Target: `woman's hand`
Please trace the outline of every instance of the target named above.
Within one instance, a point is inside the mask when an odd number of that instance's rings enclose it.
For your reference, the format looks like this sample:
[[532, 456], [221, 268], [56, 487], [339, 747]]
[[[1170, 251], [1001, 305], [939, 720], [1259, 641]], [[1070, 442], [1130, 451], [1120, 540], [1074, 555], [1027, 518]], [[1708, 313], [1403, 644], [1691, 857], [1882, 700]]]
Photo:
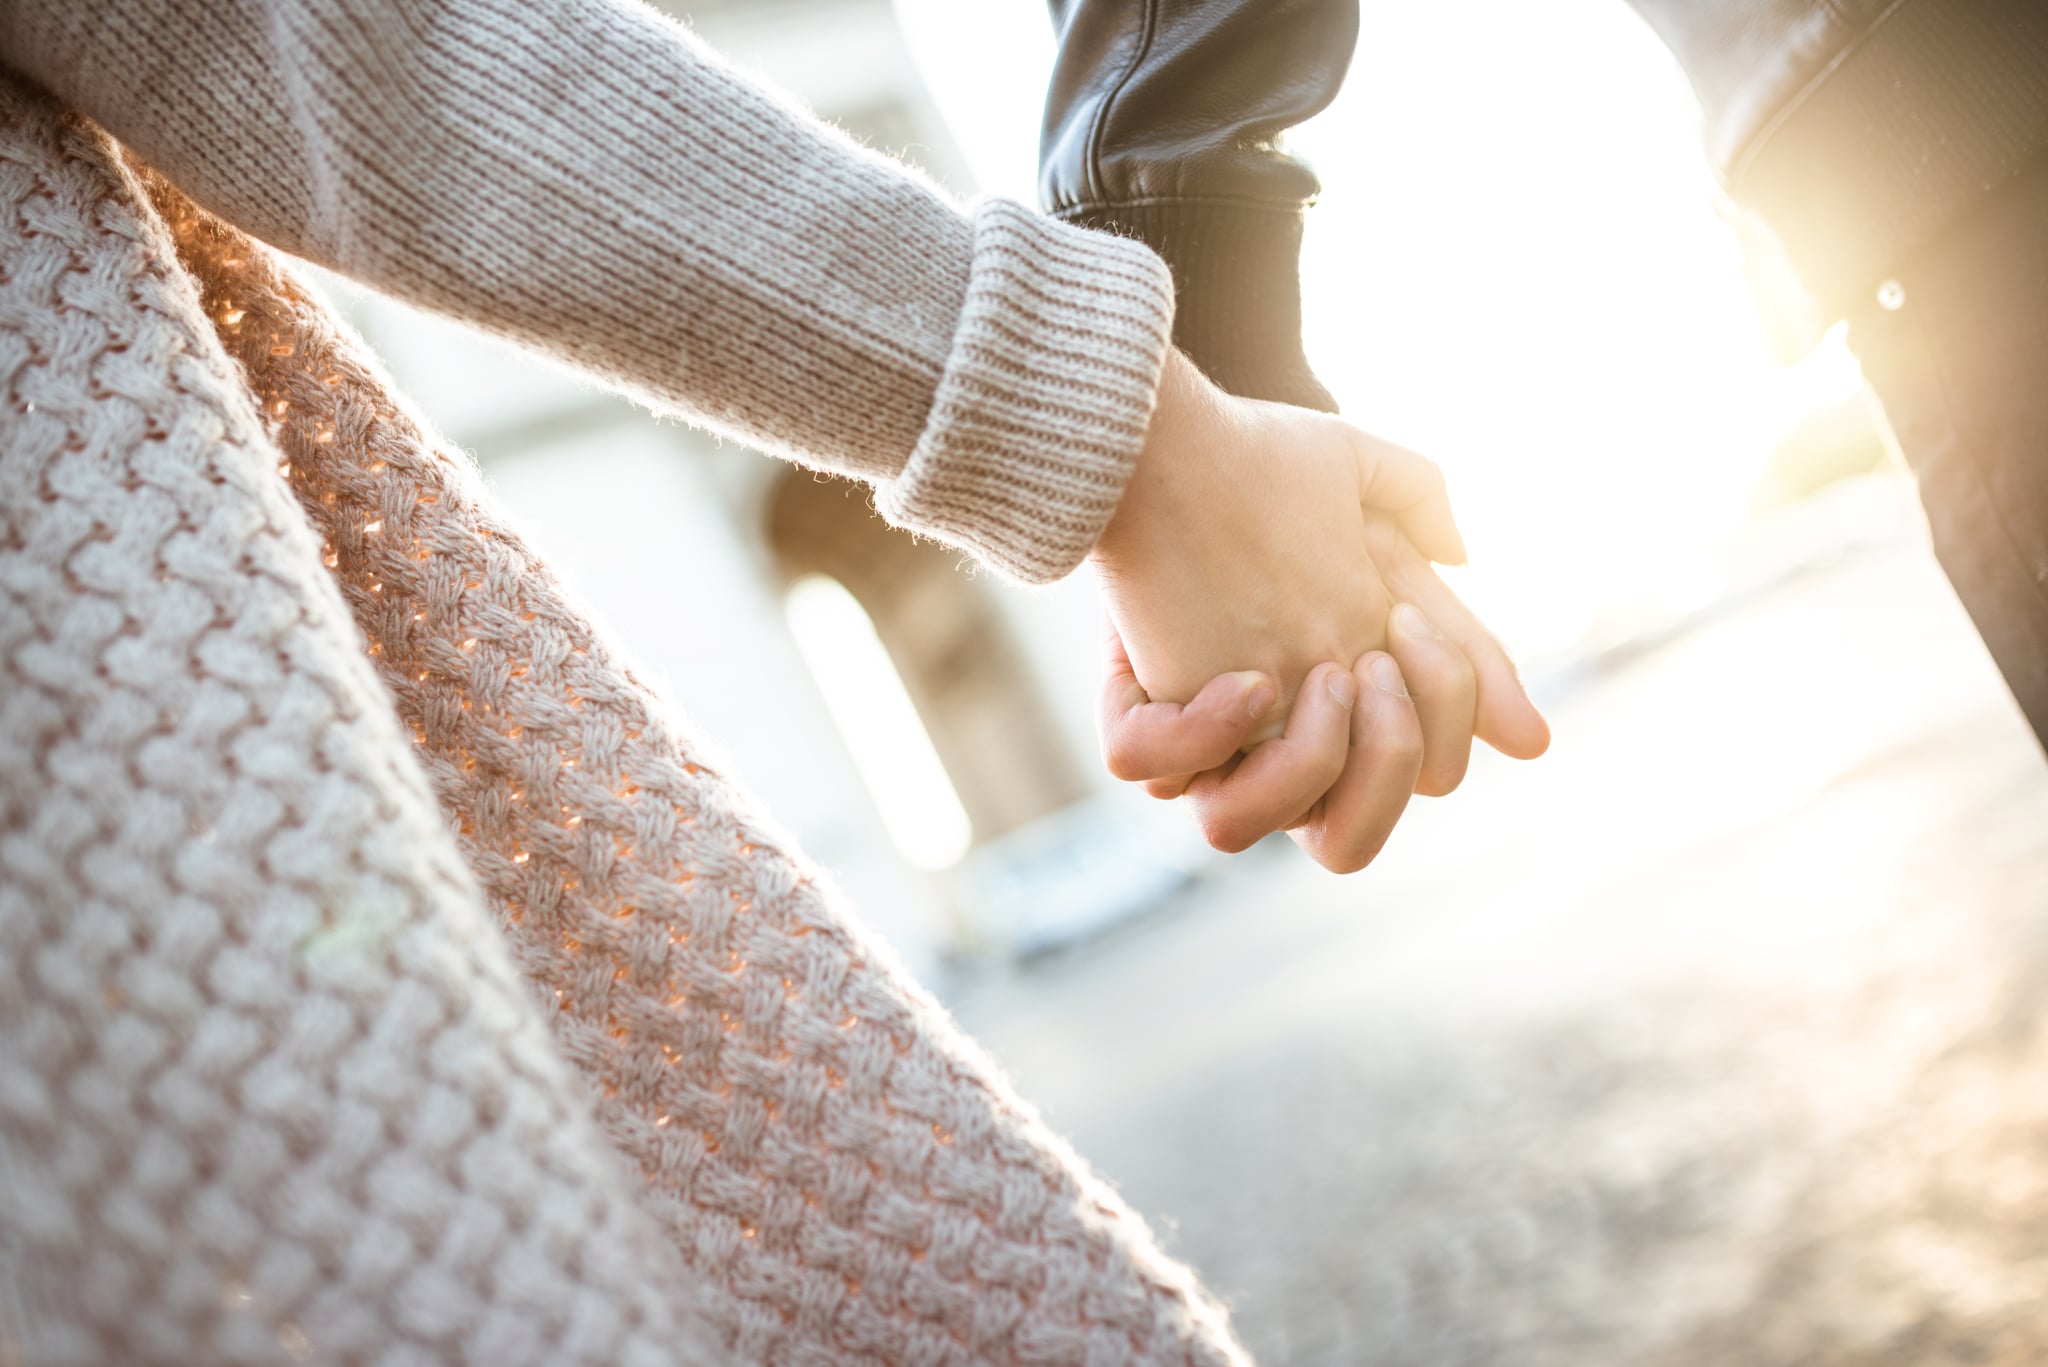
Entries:
[[1389, 652], [1370, 652], [1353, 668], [1349, 709], [1327, 686], [1338, 678], [1334, 665], [1312, 673], [1282, 737], [1244, 752], [1278, 695], [1272, 681], [1253, 671], [1214, 678], [1187, 704], [1153, 701], [1139, 684], [1113, 626], [1108, 625], [1099, 732], [1110, 771], [1162, 799], [1186, 798], [1207, 841], [1220, 851], [1235, 852], [1280, 829], [1333, 873], [1357, 872], [1375, 859], [1413, 794], [1444, 795], [1463, 779], [1475, 717], [1479, 737], [1513, 758], [1536, 758], [1548, 747], [1548, 727], [1523, 691], [1508, 656], [1411, 547], [1397, 539], [1388, 557], [1396, 576], [1450, 625], [1442, 632], [1418, 610], [1394, 614]]
[[1318, 862], [1337, 872], [1354, 872], [1374, 859], [1404, 810], [1424, 762], [1422, 727], [1395, 660], [1384, 652], [1370, 652], [1349, 669], [1329, 663], [1312, 670], [1281, 735], [1241, 753], [1272, 707], [1278, 689], [1256, 671], [1214, 679], [1187, 704], [1152, 701], [1138, 682], [1113, 627], [1108, 635], [1109, 672], [1102, 695], [1101, 730], [1106, 759], [1117, 777], [1143, 782], [1149, 794], [1164, 799], [1186, 797], [1209, 844], [1225, 852], [1239, 852], [1275, 830], [1286, 829]]

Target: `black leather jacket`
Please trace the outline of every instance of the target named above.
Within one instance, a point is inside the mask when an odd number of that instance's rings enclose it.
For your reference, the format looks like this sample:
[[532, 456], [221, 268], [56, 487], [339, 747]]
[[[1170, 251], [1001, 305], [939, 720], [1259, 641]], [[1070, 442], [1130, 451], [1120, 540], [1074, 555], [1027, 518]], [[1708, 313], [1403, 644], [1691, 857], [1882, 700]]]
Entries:
[[[1805, 344], [1832, 320], [1858, 310], [1883, 278], [2048, 149], [2048, 0], [1631, 0], [1678, 57], [1704, 107], [1708, 150], [1755, 255], [1780, 255], [1802, 290], [1777, 304], [1781, 325]], [[1219, 384], [1240, 394], [1331, 407], [1301, 354], [1297, 262], [1304, 212], [1320, 189], [1312, 171], [1284, 150], [1282, 133], [1327, 106], [1341, 85], [1357, 38], [1357, 0], [1049, 0], [1060, 38], [1041, 139], [1041, 193], [1046, 209], [1072, 221], [1123, 231], [1151, 244], [1173, 267], [1181, 299], [1175, 339]]]

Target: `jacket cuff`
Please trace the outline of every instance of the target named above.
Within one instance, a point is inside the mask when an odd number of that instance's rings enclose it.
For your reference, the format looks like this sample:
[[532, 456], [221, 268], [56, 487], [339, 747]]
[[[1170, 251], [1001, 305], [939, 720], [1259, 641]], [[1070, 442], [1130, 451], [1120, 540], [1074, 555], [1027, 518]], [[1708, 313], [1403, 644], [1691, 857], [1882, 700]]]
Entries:
[[1305, 209], [1298, 205], [1264, 205], [1197, 200], [1159, 200], [1133, 204], [1079, 206], [1060, 213], [1065, 221], [1114, 232], [1143, 242], [1168, 262], [1179, 298], [1173, 340], [1213, 382], [1230, 394], [1334, 412], [1338, 406], [1310, 368], [1302, 346], [1299, 264]]
[[894, 524], [963, 548], [1006, 577], [1032, 584], [1056, 581], [1079, 565], [1112, 517], [1145, 438], [1172, 329], [1174, 299], [1170, 274], [1154, 254], [1138, 243], [1057, 223], [1008, 200], [988, 200], [975, 208], [972, 258], [962, 313], [923, 433], [898, 476], [880, 486], [877, 507]]

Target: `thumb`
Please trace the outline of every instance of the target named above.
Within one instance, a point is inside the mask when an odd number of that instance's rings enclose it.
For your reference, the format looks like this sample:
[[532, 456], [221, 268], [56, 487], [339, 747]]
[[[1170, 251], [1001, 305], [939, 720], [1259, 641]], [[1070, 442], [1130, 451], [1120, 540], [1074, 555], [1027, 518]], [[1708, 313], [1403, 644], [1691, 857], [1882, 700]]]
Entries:
[[1113, 776], [1124, 781], [1156, 783], [1162, 780], [1179, 780], [1223, 765], [1247, 745], [1278, 699], [1275, 681], [1258, 671], [1242, 671], [1213, 678], [1186, 704], [1151, 700], [1136, 677], [1115, 626], [1107, 624], [1105, 675], [1100, 698], [1100, 733], [1104, 762]]
[[1361, 501], [1365, 508], [1395, 515], [1411, 542], [1431, 560], [1444, 564], [1465, 564], [1468, 554], [1453, 516], [1443, 474], [1432, 461], [1408, 449], [1351, 427], [1352, 444], [1360, 469]]

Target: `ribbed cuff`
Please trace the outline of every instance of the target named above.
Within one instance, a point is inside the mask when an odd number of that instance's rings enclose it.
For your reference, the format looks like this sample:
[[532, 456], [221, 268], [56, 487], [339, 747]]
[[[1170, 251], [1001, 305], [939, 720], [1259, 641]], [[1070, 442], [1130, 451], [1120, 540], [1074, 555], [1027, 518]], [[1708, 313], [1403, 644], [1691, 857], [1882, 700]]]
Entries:
[[1031, 584], [1056, 581], [1079, 565], [1112, 517], [1145, 438], [1172, 329], [1174, 304], [1170, 274], [1154, 254], [1137, 243], [1048, 220], [1013, 202], [989, 199], [975, 209], [972, 263], [961, 317], [924, 432], [897, 478], [880, 486], [877, 506], [892, 523], [963, 548], [1006, 577]]
[[1061, 213], [1063, 220], [1141, 240], [1164, 259], [1174, 275], [1178, 301], [1173, 340], [1215, 384], [1231, 394], [1335, 412], [1338, 405], [1314, 375], [1303, 350], [1299, 265], [1305, 210], [1298, 206], [1167, 200], [1123, 205], [1078, 207]]

